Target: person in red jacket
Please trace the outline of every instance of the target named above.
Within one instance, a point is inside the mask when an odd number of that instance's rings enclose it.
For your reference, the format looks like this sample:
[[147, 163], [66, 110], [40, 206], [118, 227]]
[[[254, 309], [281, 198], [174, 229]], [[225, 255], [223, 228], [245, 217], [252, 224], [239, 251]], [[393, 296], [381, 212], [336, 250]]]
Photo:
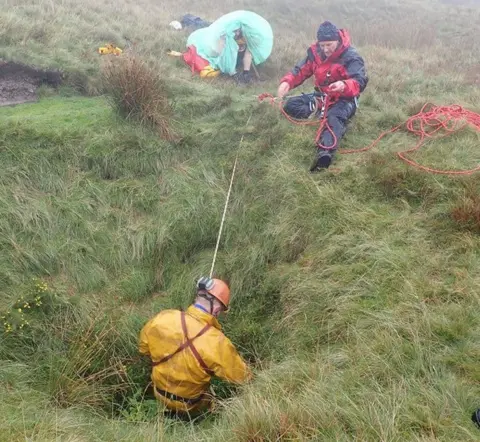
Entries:
[[[319, 27], [317, 34], [317, 42], [307, 50], [307, 57], [294, 67], [293, 71], [283, 77], [277, 93], [278, 97], [283, 98], [291, 90], [302, 84], [308, 77], [315, 76], [315, 92], [289, 98], [284, 105], [284, 110], [291, 116], [298, 119], [306, 119], [314, 115], [319, 118], [326, 112], [328, 127], [326, 126], [320, 136], [317, 147], [317, 153], [310, 169], [312, 172], [328, 168], [340, 141], [346, 131], [348, 121], [353, 117], [357, 108], [357, 99], [368, 83], [368, 79], [365, 68], [364, 61], [355, 48], [351, 46], [349, 33], [344, 29], [339, 29], [329, 21], [325, 21]], [[328, 108], [324, 109], [325, 93], [328, 97]]]

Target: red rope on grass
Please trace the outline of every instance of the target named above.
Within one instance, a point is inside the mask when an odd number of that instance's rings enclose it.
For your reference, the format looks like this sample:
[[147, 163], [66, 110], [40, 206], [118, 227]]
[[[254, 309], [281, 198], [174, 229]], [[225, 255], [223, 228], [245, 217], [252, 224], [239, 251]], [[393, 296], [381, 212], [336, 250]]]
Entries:
[[[480, 163], [476, 168], [461, 170], [442, 170], [424, 166], [409, 158], [407, 155], [420, 149], [420, 148], [428, 138], [439, 138], [447, 136], [456, 132], [464, 128], [468, 125], [473, 126], [476, 130], [480, 131], [480, 115], [471, 111], [465, 109], [459, 105], [441, 106], [436, 106], [430, 103], [426, 103], [422, 108], [419, 113], [409, 118], [404, 122], [391, 129], [384, 132], [372, 143], [368, 146], [360, 149], [341, 150], [341, 154], [347, 154], [364, 152], [369, 150], [376, 146], [386, 135], [393, 133], [405, 126], [407, 130], [420, 138], [419, 142], [413, 147], [405, 151], [397, 152], [397, 156], [406, 163], [412, 166], [429, 173], [449, 175], [469, 175], [474, 173], [480, 171]], [[279, 107], [288, 120], [296, 124], [310, 125], [313, 124], [319, 124], [319, 128], [317, 132], [316, 141], [318, 141], [322, 132], [325, 127], [333, 133], [326, 120], [326, 111], [320, 123], [316, 121], [301, 122], [288, 116], [280, 103]], [[262, 94], [257, 98], [262, 101], [270, 97], [272, 105], [275, 105], [275, 98], [269, 94]]]

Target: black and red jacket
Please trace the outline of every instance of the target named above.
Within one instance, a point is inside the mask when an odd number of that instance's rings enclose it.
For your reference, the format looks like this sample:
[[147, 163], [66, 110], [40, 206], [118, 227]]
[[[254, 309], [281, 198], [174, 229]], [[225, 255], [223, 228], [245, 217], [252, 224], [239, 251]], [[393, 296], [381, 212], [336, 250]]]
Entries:
[[313, 44], [307, 51], [307, 57], [294, 68], [293, 71], [282, 78], [280, 83], [287, 82], [292, 89], [300, 85], [307, 79], [313, 75], [315, 76], [315, 88], [320, 91], [327, 93], [329, 85], [337, 81], [343, 81], [346, 87], [341, 94], [335, 94], [329, 93], [331, 100], [335, 101], [339, 98], [353, 98], [358, 97], [365, 88], [368, 82], [368, 78], [366, 72], [363, 59], [354, 47], [350, 46], [350, 37], [347, 31], [343, 29], [339, 31], [340, 35], [340, 44], [336, 51], [329, 57], [327, 58], [317, 43]]

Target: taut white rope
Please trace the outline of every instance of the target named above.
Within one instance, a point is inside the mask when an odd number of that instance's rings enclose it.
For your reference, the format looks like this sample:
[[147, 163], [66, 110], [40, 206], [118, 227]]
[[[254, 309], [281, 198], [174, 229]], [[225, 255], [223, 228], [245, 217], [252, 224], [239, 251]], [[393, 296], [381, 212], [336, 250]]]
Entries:
[[[231, 192], [233, 184], [235, 174], [238, 160], [238, 156], [244, 139], [244, 134], [242, 134], [234, 164], [230, 181], [230, 183], [227, 195], [223, 213], [220, 226], [216, 245], [209, 277], [212, 278], [217, 255], [221, 237], [224, 223], [226, 216], [228, 206]], [[252, 115], [250, 115], [247, 121], [246, 125], [247, 127], [249, 123]]]

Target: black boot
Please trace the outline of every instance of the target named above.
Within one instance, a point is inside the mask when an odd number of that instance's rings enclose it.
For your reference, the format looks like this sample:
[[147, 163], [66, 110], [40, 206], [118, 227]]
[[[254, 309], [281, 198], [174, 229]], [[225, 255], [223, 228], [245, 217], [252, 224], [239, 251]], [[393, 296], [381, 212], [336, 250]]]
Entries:
[[315, 172], [320, 171], [323, 169], [328, 169], [332, 161], [333, 157], [332, 153], [329, 151], [322, 149], [318, 149], [316, 156], [314, 160], [310, 169], [310, 172]]
[[479, 429], [480, 427], [480, 409], [477, 409], [472, 415], [472, 421], [476, 424]]
[[253, 77], [250, 71], [243, 71], [243, 72], [235, 74], [235, 81], [240, 85], [245, 85], [249, 84], [253, 82]]

